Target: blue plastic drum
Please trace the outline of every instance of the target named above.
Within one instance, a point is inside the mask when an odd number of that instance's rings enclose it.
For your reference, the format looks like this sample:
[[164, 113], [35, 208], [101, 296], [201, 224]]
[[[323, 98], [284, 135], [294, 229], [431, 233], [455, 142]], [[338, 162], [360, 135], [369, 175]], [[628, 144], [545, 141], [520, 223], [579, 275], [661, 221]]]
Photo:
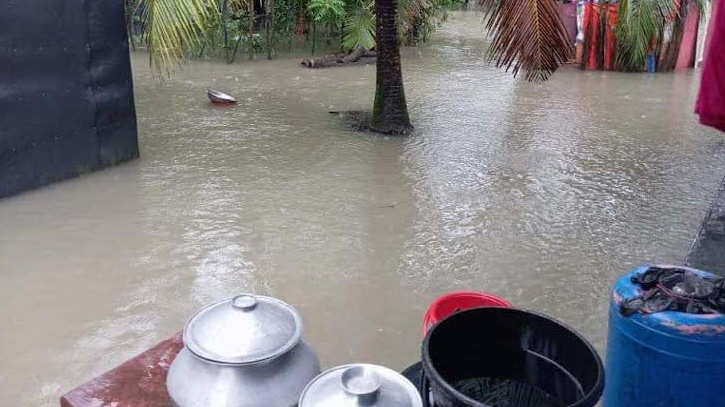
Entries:
[[[621, 315], [620, 306], [624, 300], [643, 295], [643, 290], [631, 281], [632, 276], [644, 273], [649, 266], [644, 266], [636, 269], [619, 279], [614, 289], [609, 314], [609, 332], [606, 365], [607, 382], [604, 399], [604, 407], [725, 407], [725, 314], [692, 314], [675, 311], [665, 311], [649, 314], [635, 313], [629, 316]], [[700, 275], [716, 278], [717, 276], [699, 270], [685, 269]]]

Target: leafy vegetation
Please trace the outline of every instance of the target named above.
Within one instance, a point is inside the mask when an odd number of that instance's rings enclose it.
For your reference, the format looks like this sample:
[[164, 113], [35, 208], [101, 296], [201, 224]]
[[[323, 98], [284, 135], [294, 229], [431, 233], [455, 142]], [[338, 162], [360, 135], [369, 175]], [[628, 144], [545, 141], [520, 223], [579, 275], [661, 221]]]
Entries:
[[144, 38], [150, 54], [150, 62], [153, 69], [160, 74], [167, 74], [183, 60], [185, 48], [192, 48], [200, 45], [204, 26], [210, 21], [212, 14], [207, 0], [189, 0], [177, 1], [155, 0], [144, 0], [141, 16], [141, 26], [144, 33]]
[[[330, 44], [336, 44], [343, 49], [350, 50], [360, 47], [371, 49], [375, 47], [375, 17], [373, 0], [136, 0], [135, 5], [131, 5], [127, 14], [131, 33], [137, 33], [139, 38], [148, 47], [152, 69], [161, 77], [167, 76], [185, 60], [191, 57], [221, 56], [231, 63], [242, 49], [251, 55], [267, 51], [270, 57], [276, 51], [276, 47], [286, 39], [289, 43], [311, 43], [313, 48], [317, 37], [321, 36]], [[407, 45], [422, 41], [445, 20], [449, 9], [458, 5], [462, 0], [400, 0], [399, 5], [400, 17], [398, 26], [401, 38]]]
[[343, 41], [342, 44], [345, 49], [351, 50], [361, 46], [368, 50], [374, 48], [375, 44], [375, 19], [373, 11], [373, 3], [365, 0], [356, 0], [356, 3], [348, 7], [345, 20]]
[[[677, 34], [687, 12], [689, 3], [695, 4], [696, 8], [702, 10], [707, 0], [621, 0], [618, 7], [619, 15], [619, 20], [615, 29], [616, 37], [616, 63], [618, 68], [625, 71], [641, 71], [645, 69], [648, 55], [652, 53], [659, 54], [663, 48], [677, 51], [680, 39], [675, 35], [667, 35], [668, 28], [671, 34]], [[664, 44], [669, 41], [673, 42], [670, 47], [664, 47]], [[603, 4], [615, 3], [613, 1], [604, 1]], [[700, 18], [704, 17], [704, 13], [700, 13]]]
[[484, 5], [490, 13], [486, 24], [493, 37], [488, 56], [497, 66], [512, 70], [514, 77], [522, 68], [525, 72], [525, 78], [529, 81], [537, 82], [546, 80], [557, 69], [560, 64], [567, 61], [571, 53], [571, 46], [560, 16], [557, 2], [553, 0], [519, 0], [515, 1], [499, 0], [485, 0]]
[[340, 0], [311, 0], [308, 5], [307, 8], [314, 22], [320, 24], [336, 25], [342, 20], [346, 13], [346, 5], [344, 1]]
[[661, 39], [666, 18], [677, 13], [673, 0], [622, 0], [619, 9], [619, 21], [616, 30], [618, 48], [617, 63], [626, 70], [635, 71], [642, 70], [646, 64], [647, 57], [654, 44]]

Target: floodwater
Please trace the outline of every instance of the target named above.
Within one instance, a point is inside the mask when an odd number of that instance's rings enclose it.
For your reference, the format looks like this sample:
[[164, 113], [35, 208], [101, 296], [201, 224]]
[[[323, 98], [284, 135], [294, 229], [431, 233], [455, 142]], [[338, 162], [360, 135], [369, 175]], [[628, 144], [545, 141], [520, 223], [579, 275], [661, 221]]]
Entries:
[[[163, 85], [152, 77], [144, 54], [133, 55], [142, 158], [135, 162], [0, 201], [0, 404], [4, 406], [56, 406], [60, 395], [182, 329], [187, 317], [204, 304], [241, 292], [267, 293], [293, 303], [303, 314], [307, 339], [318, 349], [324, 367], [362, 360], [401, 369], [419, 358], [420, 321], [428, 303], [441, 293], [459, 288], [496, 292], [517, 305], [558, 317], [604, 349], [609, 286], [619, 274], [642, 262], [678, 262], [682, 260], [723, 174], [725, 138], [697, 124], [692, 112], [698, 84], [697, 73], [633, 75], [563, 69], [544, 85], [530, 85], [486, 64], [481, 15], [457, 12], [429, 44], [405, 50], [404, 68], [407, 94], [415, 130], [408, 138], [372, 136], [348, 130], [328, 109], [369, 109], [374, 89], [374, 65], [308, 71], [293, 58], [240, 63], [194, 62]], [[206, 101], [207, 86], [236, 95], [241, 102], [236, 108], [213, 108]]]

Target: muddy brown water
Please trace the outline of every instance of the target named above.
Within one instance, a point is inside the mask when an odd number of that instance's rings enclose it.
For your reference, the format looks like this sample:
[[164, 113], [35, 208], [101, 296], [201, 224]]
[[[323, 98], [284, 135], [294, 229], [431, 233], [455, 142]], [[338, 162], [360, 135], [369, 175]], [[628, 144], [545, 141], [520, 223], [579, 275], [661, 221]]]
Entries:
[[[623, 272], [642, 262], [678, 262], [683, 258], [724, 171], [725, 138], [697, 124], [692, 112], [699, 79], [695, 71], [658, 75], [587, 72], [565, 68], [544, 85], [530, 85], [486, 64], [481, 15], [457, 12], [429, 44], [404, 50], [405, 84], [415, 131], [407, 139], [373, 136], [348, 131], [328, 110], [370, 108], [374, 86], [374, 65], [312, 71], [298, 66], [295, 58], [240, 63], [194, 62], [163, 85], [152, 78], [144, 54], [133, 55], [142, 158], [138, 161], [0, 201], [0, 406], [54, 406], [62, 393], [133, 356], [183, 327], [187, 317], [206, 303], [241, 292], [267, 293], [292, 303], [303, 313], [307, 339], [317, 348], [325, 367], [361, 360], [401, 369], [419, 358], [421, 319], [428, 303], [443, 291], [472, 288], [500, 294], [519, 306], [550, 314], [580, 331], [602, 351], [605, 343], [609, 285]], [[235, 108], [215, 108], [206, 103], [207, 86], [233, 94], [242, 102]]]

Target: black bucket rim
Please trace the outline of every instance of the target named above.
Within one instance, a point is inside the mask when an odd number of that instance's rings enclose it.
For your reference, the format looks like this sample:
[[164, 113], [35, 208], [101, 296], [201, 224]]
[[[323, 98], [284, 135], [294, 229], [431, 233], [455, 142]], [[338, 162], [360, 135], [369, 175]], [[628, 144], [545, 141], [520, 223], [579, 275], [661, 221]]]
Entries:
[[[443, 387], [445, 391], [454, 394], [473, 406], [478, 407], [494, 407], [469, 397], [455, 389], [452, 385], [445, 381], [434, 367], [430, 357], [430, 343], [431, 337], [437, 328], [458, 315], [483, 309], [494, 309], [500, 312], [508, 312], [531, 315], [546, 320], [559, 326], [570, 332], [583, 343], [590, 353], [592, 354], [597, 365], [597, 380], [592, 389], [579, 400], [572, 404], [569, 404], [563, 407], [575, 407], [594, 406], [601, 398], [604, 391], [605, 383], [605, 376], [604, 365], [599, 354], [589, 341], [578, 332], [562, 322], [553, 318], [538, 312], [514, 307], [510, 307], [480, 306], [482, 307], [474, 307], [452, 313], [428, 329], [422, 344], [422, 374], [430, 379], [435, 379], [437, 385]], [[432, 375], [428, 374], [432, 371]]]

